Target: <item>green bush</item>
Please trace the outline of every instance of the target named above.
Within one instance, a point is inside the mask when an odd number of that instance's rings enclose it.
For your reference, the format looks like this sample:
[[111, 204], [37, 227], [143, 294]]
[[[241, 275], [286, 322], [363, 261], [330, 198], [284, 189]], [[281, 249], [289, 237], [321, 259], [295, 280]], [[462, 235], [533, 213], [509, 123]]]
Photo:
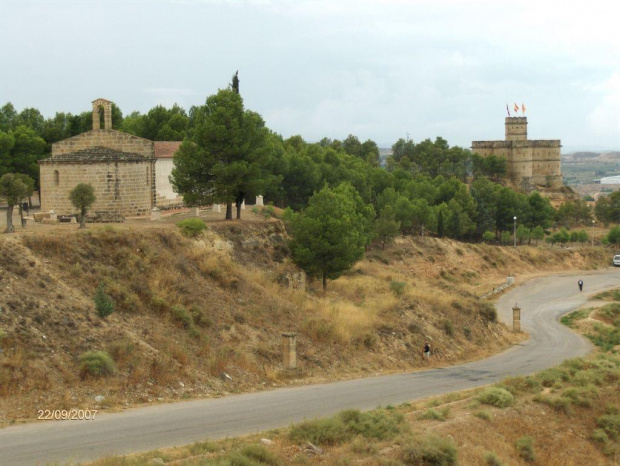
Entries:
[[492, 418], [489, 412], [482, 410], [484, 411], [479, 411], [473, 414], [477, 417], [481, 419], [486, 421], [490, 421]]
[[104, 284], [100, 283], [97, 288], [94, 298], [95, 307], [98, 314], [101, 318], [105, 318], [114, 312], [115, 308], [115, 304], [113, 299], [105, 293]]
[[453, 441], [430, 434], [420, 438], [418, 438], [402, 447], [400, 460], [406, 465], [436, 465], [447, 466], [456, 465], [458, 457], [457, 453], [457, 449]]
[[557, 397], [553, 397], [545, 395], [537, 395], [532, 399], [536, 402], [542, 403], [547, 405], [559, 412], [562, 412], [566, 414], [570, 414], [572, 401], [571, 399], [563, 396]]
[[281, 462], [277, 455], [262, 445], [247, 445], [239, 451], [232, 454], [230, 458], [230, 464], [233, 465], [245, 466], [256, 465], [279, 465]]
[[439, 411], [435, 410], [436, 409], [431, 408], [422, 413], [417, 416], [417, 419], [422, 420], [435, 420], [444, 421], [447, 419], [450, 410], [449, 407], [445, 407], [445, 408]]
[[177, 305], [172, 308], [171, 312], [174, 319], [182, 324], [184, 328], [188, 329], [193, 327], [194, 323], [193, 317], [187, 309], [183, 306]]
[[400, 297], [403, 293], [406, 286], [406, 282], [392, 281], [390, 283], [390, 289], [395, 296]]
[[602, 416], [601, 416], [596, 420], [598, 427], [602, 428], [606, 432], [608, 436], [617, 441], [620, 437], [620, 414], [607, 414]]
[[528, 436], [523, 436], [517, 440], [516, 444], [516, 448], [518, 452], [520, 457], [527, 462], [535, 462], [536, 458], [534, 447], [534, 441], [532, 437]]
[[602, 429], [595, 429], [593, 432], [591, 437], [594, 442], [605, 445], [609, 442], [609, 438], [606, 432]]
[[483, 301], [480, 306], [479, 312], [481, 316], [490, 322], [497, 322], [497, 312], [493, 304], [489, 302]]
[[94, 376], [96, 377], [110, 375], [114, 373], [115, 369], [115, 365], [110, 355], [104, 351], [89, 351], [79, 355], [80, 369], [80, 373], [82, 377], [89, 376]]
[[206, 224], [201, 219], [197, 218], [190, 218], [177, 222], [176, 224], [184, 235], [191, 238], [196, 237], [206, 228]]
[[447, 336], [452, 336], [454, 335], [454, 331], [453, 326], [450, 320], [446, 319], [443, 322], [443, 329]]
[[497, 387], [489, 387], [482, 391], [475, 399], [481, 403], [503, 408], [507, 407], [513, 404], [514, 400], [514, 396], [507, 390], [503, 388]]
[[292, 427], [289, 436], [292, 441], [299, 442], [307, 441], [314, 444], [331, 446], [341, 444], [357, 436], [372, 439], [383, 440], [394, 437], [406, 428], [402, 414], [389, 410], [377, 410], [365, 413], [355, 410], [345, 410], [331, 418], [312, 421], [307, 421]]
[[503, 464], [495, 452], [491, 451], [486, 451], [484, 454], [483, 458], [486, 465], [493, 466], [502, 466]]

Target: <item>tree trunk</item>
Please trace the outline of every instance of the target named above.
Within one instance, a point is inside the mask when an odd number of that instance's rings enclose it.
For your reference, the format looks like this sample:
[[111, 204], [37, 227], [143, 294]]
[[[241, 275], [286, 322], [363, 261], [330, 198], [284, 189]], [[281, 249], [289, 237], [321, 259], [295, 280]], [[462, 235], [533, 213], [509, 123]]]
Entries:
[[242, 202], [236, 201], [236, 219], [239, 220], [241, 219], [241, 208]]
[[19, 208], [19, 212], [22, 228], [25, 228], [25, 223], [23, 210], [21, 202], [20, 203]]
[[85, 219], [86, 211], [84, 210], [81, 211], [80, 220], [80, 225], [79, 229], [81, 229], [86, 228], [85, 223]]
[[325, 273], [324, 273], [322, 278], [323, 290], [324, 294], [326, 292], [327, 282], [327, 278]]
[[14, 229], [12, 220], [13, 210], [13, 205], [9, 205], [7, 211], [7, 225], [6, 229], [3, 233], [13, 233]]
[[228, 220], [232, 220], [232, 204], [229, 202], [227, 202], [226, 207], [226, 215], [225, 219]]

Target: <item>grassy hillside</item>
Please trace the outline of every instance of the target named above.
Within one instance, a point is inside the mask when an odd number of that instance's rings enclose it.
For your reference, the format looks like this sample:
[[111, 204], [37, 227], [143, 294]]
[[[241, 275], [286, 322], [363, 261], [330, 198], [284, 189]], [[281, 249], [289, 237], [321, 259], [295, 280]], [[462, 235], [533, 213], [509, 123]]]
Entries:
[[421, 401], [413, 405], [407, 403], [397, 407], [390, 406], [365, 413], [353, 410], [344, 411], [331, 418], [301, 423], [290, 428], [242, 438], [197, 443], [189, 446], [119, 458], [109, 458], [95, 462], [99, 466], [144, 464], [154, 458], [183, 465], [271, 464], [314, 464], [417, 465], [421, 464], [464, 465], [512, 465], [533, 464], [554, 466], [575, 465], [617, 465], [620, 458], [620, 296], [620, 289], [598, 295], [594, 302], [564, 317], [563, 322], [583, 333], [595, 344], [597, 350], [593, 356], [568, 360], [558, 366], [531, 376], [509, 378], [492, 386]]
[[[259, 389], [293, 383], [304, 383], [416, 368], [425, 365], [420, 355], [424, 340], [430, 340], [435, 350], [434, 364], [445, 364], [484, 356], [510, 346], [515, 337], [496, 321], [492, 306], [477, 297], [505, 281], [505, 277], [550, 270], [595, 268], [609, 263], [607, 251], [598, 248], [554, 249], [529, 247], [509, 248], [464, 244], [427, 238], [404, 238], [386, 250], [374, 249], [346, 275], [329, 284], [325, 296], [311, 282], [304, 290], [289, 279], [300, 271], [289, 262], [286, 231], [278, 220], [258, 222], [213, 223], [199, 239], [184, 238], [173, 224], [160, 227], [94, 227], [81, 231], [59, 227], [20, 236], [0, 238], [0, 349], [0, 423], [35, 417], [37, 409], [110, 408]], [[298, 331], [299, 371], [284, 371], [281, 366], [280, 335], [282, 331]], [[108, 376], [96, 376], [79, 359], [88, 351], [105, 351], [112, 357], [116, 369]], [[93, 298], [99, 283], [115, 303], [115, 312], [105, 319], [98, 316]], [[223, 371], [232, 377], [232, 382], [221, 379]], [[104, 402], [95, 402], [95, 395], [104, 395]]]

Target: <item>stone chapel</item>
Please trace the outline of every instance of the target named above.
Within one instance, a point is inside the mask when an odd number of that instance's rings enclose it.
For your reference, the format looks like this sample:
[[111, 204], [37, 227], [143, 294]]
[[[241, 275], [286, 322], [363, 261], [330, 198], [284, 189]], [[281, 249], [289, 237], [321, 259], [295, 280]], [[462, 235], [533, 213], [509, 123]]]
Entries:
[[[98, 99], [92, 102], [93, 129], [86, 132], [53, 144], [50, 158], [40, 160], [41, 211], [46, 212], [52, 210], [57, 214], [70, 214], [76, 211], [69, 199], [69, 192], [79, 183], [92, 184], [97, 199], [90, 212], [118, 213], [126, 217], [146, 215], [154, 208], [166, 208], [182, 204], [183, 198], [173, 191], [169, 178], [173, 167], [172, 158], [180, 145], [181, 141], [152, 141], [112, 129], [112, 102], [104, 99]], [[103, 129], [100, 114], [103, 109]]]

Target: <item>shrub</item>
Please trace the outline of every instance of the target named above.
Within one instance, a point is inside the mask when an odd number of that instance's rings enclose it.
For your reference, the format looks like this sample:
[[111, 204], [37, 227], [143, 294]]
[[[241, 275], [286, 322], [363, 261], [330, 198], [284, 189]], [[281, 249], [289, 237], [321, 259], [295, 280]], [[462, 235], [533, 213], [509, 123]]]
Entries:
[[422, 420], [434, 420], [445, 421], [449, 414], [449, 407], [445, 407], [445, 408], [439, 411], [431, 408], [422, 413], [417, 416], [417, 419]]
[[497, 455], [497, 454], [492, 451], [486, 451], [484, 454], [483, 458], [486, 465], [493, 466], [502, 466], [503, 464]]
[[599, 417], [596, 421], [598, 426], [606, 432], [608, 436], [617, 441], [620, 437], [620, 414], [607, 414]]
[[571, 414], [571, 406], [572, 400], [569, 398], [563, 396], [559, 397], [553, 397], [542, 395], [537, 395], [532, 399], [536, 402], [542, 403], [547, 405], [559, 412], [562, 412], [566, 414]]
[[196, 237], [206, 228], [206, 224], [201, 219], [197, 218], [190, 218], [177, 222], [177, 225], [180, 229], [183, 235], [191, 238]]
[[105, 292], [103, 283], [100, 283], [97, 288], [94, 298], [95, 307], [98, 314], [101, 318], [105, 318], [114, 312], [115, 306], [113, 299], [108, 295]]
[[601, 444], [607, 444], [609, 442], [609, 438], [605, 431], [602, 429], [595, 429], [593, 432], [591, 437], [594, 442]]
[[173, 307], [171, 311], [172, 315], [174, 319], [182, 324], [184, 328], [188, 329], [194, 326], [194, 322], [193, 317], [187, 309], [182, 306], [178, 305]]
[[448, 466], [457, 464], [457, 449], [454, 443], [450, 440], [439, 437], [429, 434], [410, 443], [402, 447], [400, 460], [406, 465], [443, 465]]
[[507, 390], [503, 388], [497, 387], [488, 387], [481, 393], [476, 397], [476, 400], [484, 404], [492, 405], [500, 408], [504, 408], [509, 406], [513, 404], [514, 400], [514, 396]]
[[341, 444], [357, 436], [372, 439], [384, 440], [395, 436], [405, 429], [403, 416], [399, 413], [389, 410], [377, 410], [365, 413], [355, 410], [345, 410], [331, 418], [304, 422], [293, 427], [289, 434], [290, 439], [295, 442], [307, 441], [314, 444], [331, 446]]
[[484, 411], [479, 411], [473, 414], [477, 417], [481, 419], [486, 421], [490, 421], [491, 420], [491, 416], [489, 412], [482, 410]]
[[488, 321], [491, 322], [497, 322], [497, 312], [493, 304], [489, 302], [482, 302], [479, 311], [480, 315]]
[[282, 464], [276, 454], [261, 445], [247, 445], [241, 449], [237, 454], [244, 459], [248, 459], [254, 461], [251, 463], [247, 462], [238, 462], [234, 461], [234, 457], [238, 455], [232, 455], [231, 464], [236, 465], [236, 464], [243, 465], [258, 464], [275, 465]]
[[536, 458], [534, 447], [534, 441], [532, 437], [528, 436], [523, 436], [516, 441], [516, 447], [520, 457], [527, 462], [535, 462]]
[[392, 281], [390, 283], [390, 289], [394, 294], [395, 296], [400, 297], [403, 293], [406, 286], [406, 282]]
[[80, 367], [80, 373], [82, 377], [91, 376], [99, 377], [112, 374], [115, 370], [115, 365], [110, 355], [104, 351], [89, 351], [79, 355]]
[[454, 335], [454, 331], [453, 326], [450, 320], [446, 319], [443, 322], [443, 329], [447, 336], [452, 336]]

